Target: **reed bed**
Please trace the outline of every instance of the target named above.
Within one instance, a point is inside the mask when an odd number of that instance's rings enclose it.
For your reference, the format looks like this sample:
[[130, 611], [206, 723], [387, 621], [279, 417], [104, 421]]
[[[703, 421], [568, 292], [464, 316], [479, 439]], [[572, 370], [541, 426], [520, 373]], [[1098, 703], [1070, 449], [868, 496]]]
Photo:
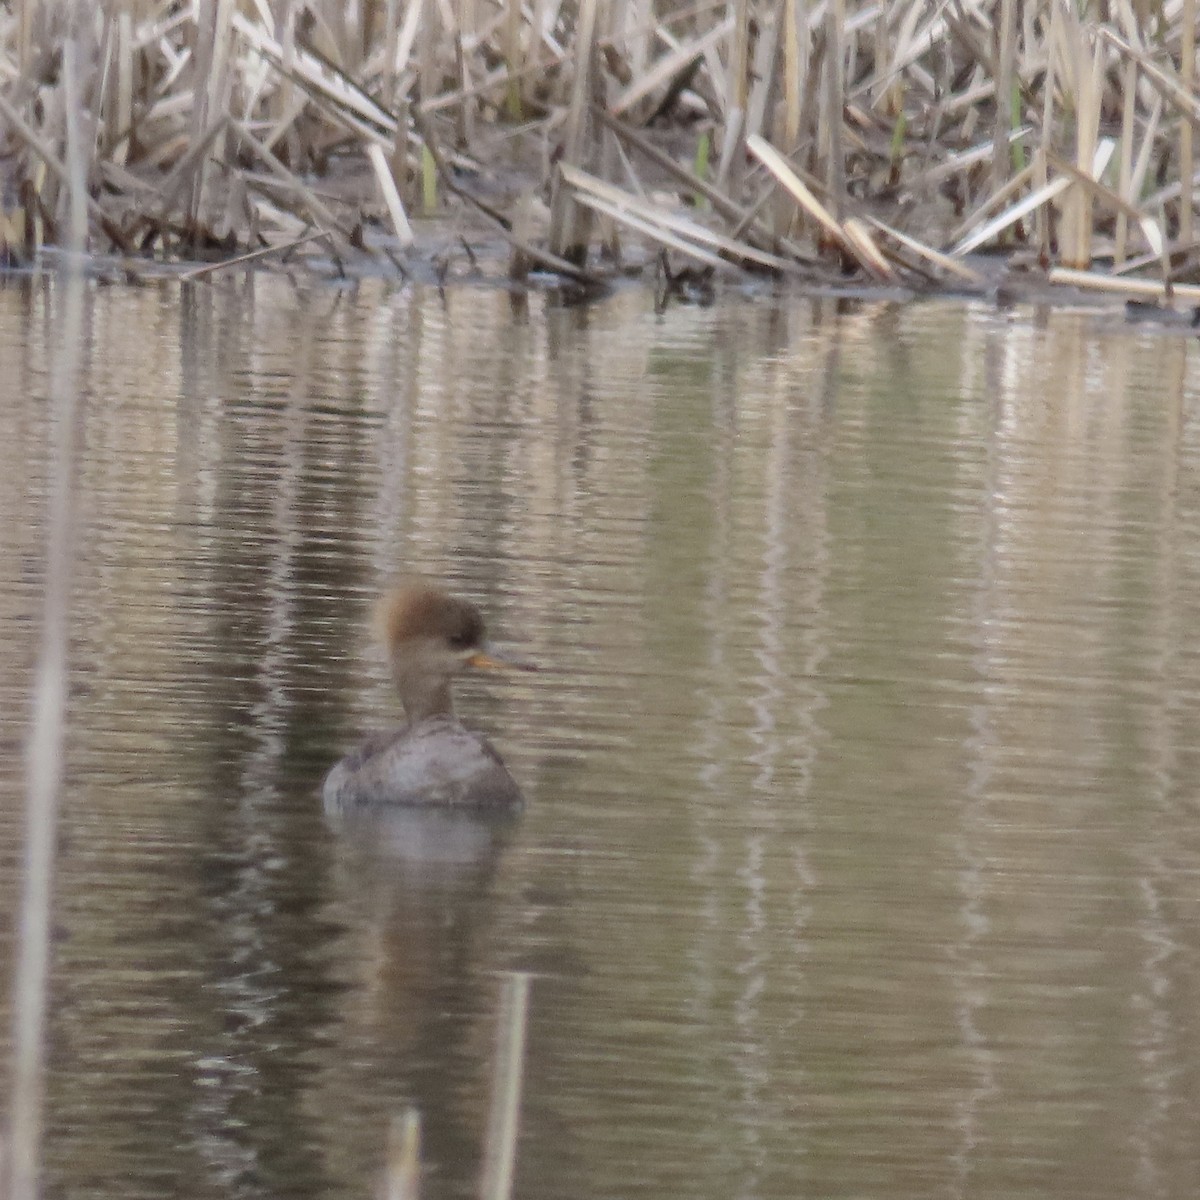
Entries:
[[[1197, 274], [1194, 226], [1195, 0], [1111, 0], [1105, 6], [1059, 0], [543, 0], [107, 0], [17, 0], [0, 12], [1, 250], [10, 263], [32, 261], [82, 213], [92, 253], [121, 255], [126, 263], [308, 259], [342, 270], [382, 267], [403, 274], [471, 252], [490, 233], [505, 240], [513, 276], [537, 267], [589, 286], [667, 255], [697, 274], [759, 272], [929, 287], [983, 287], [977, 252], [997, 251], [1036, 274], [1063, 267], [1074, 280], [1154, 279], [1161, 290]], [[73, 112], [86, 159], [84, 196], [73, 195], [67, 134]], [[62, 65], [69, 50], [76, 65], [70, 92]]]

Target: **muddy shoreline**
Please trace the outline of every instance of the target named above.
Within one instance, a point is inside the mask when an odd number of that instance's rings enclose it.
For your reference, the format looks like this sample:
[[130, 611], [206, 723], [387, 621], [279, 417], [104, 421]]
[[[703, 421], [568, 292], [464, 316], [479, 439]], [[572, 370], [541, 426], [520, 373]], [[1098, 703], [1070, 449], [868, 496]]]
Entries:
[[[327, 235], [314, 233], [289, 245], [267, 247], [255, 254], [204, 260], [163, 261], [151, 258], [90, 255], [83, 260], [84, 277], [109, 285], [146, 286], [184, 285], [217, 286], [253, 271], [292, 277], [299, 287], [308, 281], [349, 287], [373, 279], [397, 286], [501, 288], [516, 294], [546, 294], [570, 305], [600, 301], [614, 290], [641, 286], [653, 291], [659, 312], [679, 303], [705, 305], [732, 294], [753, 298], [782, 294], [874, 303], [909, 303], [930, 300], [984, 301], [1002, 311], [1027, 306], [1049, 309], [1080, 308], [1171, 333], [1200, 334], [1200, 288], [1166, 287], [1094, 272], [1076, 273], [1038, 267], [1023, 253], [975, 255], [968, 261], [979, 283], [883, 284], [841, 272], [835, 265], [788, 272], [749, 272], [730, 264], [726, 270], [695, 269], [682, 255], [665, 252], [648, 243], [626, 244], [622, 263], [604, 261], [593, 268], [596, 282], [584, 284], [551, 271], [531, 269], [520, 280], [511, 276], [511, 245], [479, 224], [439, 216], [414, 222], [415, 242], [404, 251], [377, 230], [367, 235], [362, 246], [329, 251]], [[12, 280], [56, 274], [67, 266], [68, 255], [58, 247], [44, 247], [36, 262], [3, 270], [0, 277]]]

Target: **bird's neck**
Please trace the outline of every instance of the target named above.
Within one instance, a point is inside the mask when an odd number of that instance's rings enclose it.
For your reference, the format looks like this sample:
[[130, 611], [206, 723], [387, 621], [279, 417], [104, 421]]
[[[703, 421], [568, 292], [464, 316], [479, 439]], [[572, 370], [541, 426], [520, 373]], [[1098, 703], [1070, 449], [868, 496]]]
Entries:
[[410, 723], [414, 725], [435, 716], [453, 716], [453, 707], [449, 680], [445, 678], [430, 679], [426, 674], [397, 674], [396, 682], [403, 708]]

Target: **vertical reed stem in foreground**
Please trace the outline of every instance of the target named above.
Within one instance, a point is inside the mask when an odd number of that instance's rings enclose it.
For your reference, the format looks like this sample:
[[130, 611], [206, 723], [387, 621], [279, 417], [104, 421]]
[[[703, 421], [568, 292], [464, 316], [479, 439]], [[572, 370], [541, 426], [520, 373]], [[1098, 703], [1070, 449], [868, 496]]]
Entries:
[[387, 1162], [384, 1184], [384, 1200], [418, 1200], [420, 1192], [421, 1162], [421, 1122], [419, 1112], [414, 1108], [410, 1107], [393, 1119], [388, 1135]]
[[507, 1200], [511, 1195], [515, 1170], [530, 981], [528, 972], [513, 972], [506, 979], [501, 1000], [501, 1011], [498, 1025], [493, 1088], [484, 1148], [484, 1160], [480, 1188], [480, 1200]]
[[[51, 930], [58, 810], [63, 775], [69, 606], [75, 534], [74, 467], [85, 283], [81, 270], [86, 232], [85, 158], [78, 127], [77, 108], [68, 108], [69, 248], [53, 292], [58, 309], [57, 354], [54, 361], [52, 434], [54, 445], [48, 519], [41, 647], [35, 676], [32, 721], [27, 743], [27, 788], [24, 868], [13, 991], [12, 1066], [8, 1200], [35, 1200], [39, 1196], [45, 1064], [45, 1031], [51, 952]], [[75, 96], [78, 85], [76, 43], [69, 37], [64, 47], [63, 66], [67, 96]]]

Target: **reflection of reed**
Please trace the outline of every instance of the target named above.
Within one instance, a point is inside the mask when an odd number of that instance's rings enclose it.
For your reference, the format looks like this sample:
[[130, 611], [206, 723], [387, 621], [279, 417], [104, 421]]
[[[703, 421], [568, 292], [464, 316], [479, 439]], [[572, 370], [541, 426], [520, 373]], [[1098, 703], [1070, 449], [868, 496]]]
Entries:
[[[824, 654], [820, 617], [825, 551], [823, 492], [811, 476], [821, 463], [810, 447], [821, 440], [820, 398], [836, 367], [839, 338], [831, 337], [823, 362], [766, 372], [748, 389], [743, 377], [759, 375], [762, 354], [786, 353], [785, 333], [773, 347], [751, 347], [745, 359], [731, 346], [727, 373], [713, 376], [713, 426], [717, 432], [711, 484], [703, 491], [713, 511], [704, 621], [708, 711], [699, 718], [696, 749], [703, 802], [696, 806], [696, 860], [691, 875], [714, 902], [705, 906], [706, 928], [690, 948], [697, 1015], [720, 1020], [729, 1002], [736, 1048], [731, 1065], [740, 1085], [731, 1112], [741, 1132], [741, 1153], [748, 1179], [757, 1174], [764, 1110], [774, 1105], [777, 1040], [800, 1028], [805, 1014], [798, 1005], [780, 1027], [780, 1014], [762, 1002], [783, 979], [802, 980], [809, 889], [815, 882], [802, 839], [795, 836], [805, 825], [821, 695], [812, 678]], [[734, 410], [734, 395], [763, 397], [764, 470], [749, 505], [746, 486], [756, 448], [739, 445], [739, 425], [755, 420], [744, 402]], [[728, 1001], [721, 996], [722, 942], [731, 933], [734, 937], [739, 989]], [[730, 753], [729, 734], [740, 722], [736, 702], [745, 702], [751, 715], [744, 767]], [[736, 822], [738, 849], [730, 844], [729, 795], [744, 794], [745, 818]], [[777, 916], [780, 906], [788, 911], [791, 952], [780, 956]], [[748, 601], [754, 627], [748, 644], [734, 613]]]
[[[1169, 1178], [1170, 1138], [1162, 1135], [1173, 1071], [1164, 1054], [1172, 937], [1160, 900], [1165, 871], [1161, 846], [1179, 817], [1172, 812], [1170, 767], [1146, 772], [1126, 760], [1131, 742], [1148, 741], [1159, 764], [1171, 761], [1174, 682], [1162, 668], [1178, 643], [1179, 595], [1172, 581], [1180, 570], [1174, 506], [1175, 434], [1164, 439], [1183, 388], [1183, 342], [1163, 339], [1168, 413], [1142, 414], [1130, 406], [1138, 357], [1130, 340], [1109, 342], [1101, 359], [1065, 315], [1041, 330], [997, 331], [987, 344], [985, 389], [993, 399], [982, 565], [973, 616], [979, 686], [972, 707], [968, 798], [958, 838], [963, 906], [961, 939], [953, 952], [965, 1047], [975, 1061], [976, 1087], [964, 1095], [961, 1190], [999, 1140], [1033, 1155], [1046, 1131], [1018, 1119], [1000, 1124], [997, 1108], [1006, 1095], [1050, 1093], [1078, 1062], [1100, 1054], [1076, 997], [1090, 991], [1103, 999], [1090, 1019], [1101, 1022], [1108, 1002], [1124, 1010], [1118, 1041], [1143, 1046], [1140, 1084], [1159, 1101], [1120, 1135], [1138, 1169], [1124, 1173], [1131, 1190], [1148, 1195]], [[1137, 870], [1145, 961], [1096, 970], [1095, 906], [1131, 903], [1100, 888], [1125, 886], [1109, 873], [1114, 834], [1128, 842]], [[1146, 513], [1144, 493], [1124, 472], [1150, 455], [1160, 460], [1163, 482]], [[1132, 1007], [1103, 984], [1131, 974], [1154, 981]], [[1042, 969], [1013, 957], [1013, 939], [1031, 939], [1055, 958]], [[1153, 646], [1159, 665], [1144, 676], [1143, 649]], [[1004, 1040], [1027, 1047], [1017, 1059], [1000, 1052]], [[1142, 587], [1158, 578], [1150, 604]], [[1147, 541], [1140, 529], [1166, 531]]]

